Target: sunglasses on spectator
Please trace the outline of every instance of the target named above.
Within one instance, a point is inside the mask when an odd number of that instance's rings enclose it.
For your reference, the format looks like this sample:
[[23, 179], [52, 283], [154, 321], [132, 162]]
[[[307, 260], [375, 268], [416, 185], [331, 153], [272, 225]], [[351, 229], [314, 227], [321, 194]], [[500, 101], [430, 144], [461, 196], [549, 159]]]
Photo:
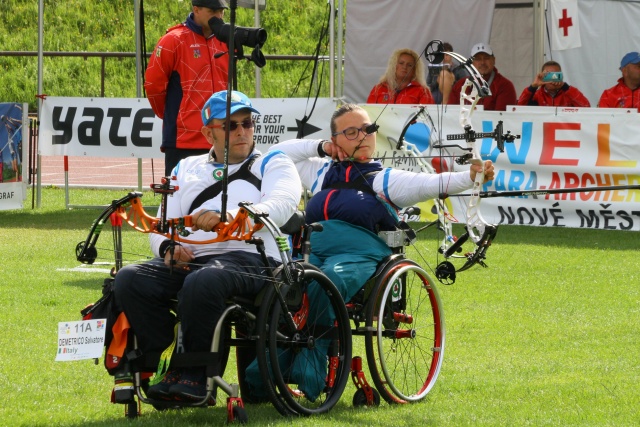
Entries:
[[[250, 129], [254, 128], [255, 122], [255, 121], [251, 119], [248, 119], [241, 122], [237, 122], [233, 121], [228, 122], [230, 131], [234, 131], [238, 128], [239, 124], [242, 128], [246, 129]], [[214, 125], [207, 125], [208, 128], [222, 129], [226, 131], [225, 123]]]

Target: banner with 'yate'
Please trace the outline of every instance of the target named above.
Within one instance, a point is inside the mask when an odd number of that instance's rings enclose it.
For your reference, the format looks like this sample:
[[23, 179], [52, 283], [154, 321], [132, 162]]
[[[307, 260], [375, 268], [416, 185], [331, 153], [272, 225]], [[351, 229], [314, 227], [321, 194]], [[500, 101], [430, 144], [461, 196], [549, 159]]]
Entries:
[[[47, 97], [42, 108], [39, 144], [41, 154], [47, 156], [59, 155], [126, 158], [163, 158], [164, 154], [160, 150], [162, 139], [162, 120], [156, 117], [146, 98], [87, 98]], [[311, 138], [328, 138], [328, 130], [330, 118], [336, 107], [336, 102], [330, 99], [322, 98], [315, 101], [302, 98], [283, 99], [279, 98], [273, 99], [260, 98], [252, 100], [253, 105], [262, 113], [255, 116], [254, 139], [258, 147], [265, 151], [270, 146], [282, 141], [294, 138], [299, 134]]]
[[[476, 142], [483, 157], [496, 163], [496, 178], [482, 187], [484, 191], [524, 190], [627, 185], [640, 184], [640, 146], [637, 142], [640, 128], [637, 111], [624, 109], [521, 107], [514, 106], [504, 112], [476, 110], [470, 119], [475, 131], [489, 133], [502, 121], [504, 130], [521, 136], [512, 143], [506, 143], [504, 152], [499, 151], [493, 138], [481, 138]], [[40, 132], [40, 152], [44, 155], [127, 157], [149, 158], [160, 157], [161, 121], [154, 116], [146, 99], [69, 98], [48, 97], [44, 104]], [[582, 193], [483, 199], [480, 212], [486, 220], [493, 223], [626, 230], [640, 230], [640, 191], [620, 189], [607, 191], [591, 191]], [[463, 170], [469, 167], [457, 165], [453, 157], [465, 153], [466, 142], [462, 140], [447, 140], [447, 135], [461, 134], [463, 130], [459, 122], [459, 107], [429, 105], [414, 125], [408, 127], [404, 139], [414, 144], [423, 158], [418, 160], [395, 147], [405, 126], [418, 110], [415, 106], [379, 105], [364, 105], [372, 119], [380, 126], [377, 137], [379, 157], [389, 166], [420, 170], [419, 160], [436, 169]], [[312, 115], [307, 119], [311, 104], [305, 99], [254, 99], [254, 104], [263, 114], [256, 118], [255, 139], [258, 148], [262, 151], [279, 142], [296, 137], [302, 127], [307, 138], [330, 139], [329, 121], [336, 105], [333, 100], [319, 99]], [[455, 217], [461, 222], [465, 221], [466, 199], [451, 197]], [[439, 143], [449, 146], [442, 150], [432, 148]], [[441, 190], [446, 193], [446, 181]]]

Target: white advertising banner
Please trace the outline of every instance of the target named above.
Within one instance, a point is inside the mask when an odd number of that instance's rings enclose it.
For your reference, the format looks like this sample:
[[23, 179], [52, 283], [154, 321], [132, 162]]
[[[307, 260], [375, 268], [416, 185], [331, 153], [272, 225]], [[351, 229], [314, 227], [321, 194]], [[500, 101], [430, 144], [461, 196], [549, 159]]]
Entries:
[[[475, 111], [471, 118], [475, 132], [493, 132], [499, 120], [503, 122], [504, 130], [522, 136], [513, 143], [506, 143], [502, 154], [497, 148], [496, 142], [490, 138], [477, 139], [482, 158], [492, 160], [496, 166], [496, 178], [483, 186], [483, 191], [505, 191], [607, 186], [640, 185], [640, 145], [637, 141], [640, 130], [640, 123], [637, 112], [626, 110], [529, 107], [512, 107], [509, 112]], [[483, 198], [480, 210], [484, 218], [490, 223], [603, 229], [640, 230], [640, 190], [617, 190], [537, 196]], [[427, 110], [432, 120], [418, 120], [406, 134], [406, 140], [415, 143], [429, 162], [439, 162], [440, 150], [431, 149], [435, 143], [467, 145], [465, 141], [446, 141], [446, 135], [464, 133], [459, 123], [459, 108], [449, 106], [446, 110], [430, 105]], [[388, 165], [415, 170], [417, 161], [393, 150], [404, 125], [418, 110], [413, 106], [389, 106], [383, 111], [385, 105], [366, 105], [372, 120], [376, 120], [380, 127], [378, 135], [378, 153]], [[464, 222], [466, 199], [451, 198], [457, 220]], [[455, 170], [464, 169], [449, 158], [444, 163]], [[447, 148], [450, 154], [463, 154], [460, 148]], [[446, 193], [446, 181], [441, 190]]]
[[27, 153], [29, 131], [28, 104], [10, 103], [0, 103], [0, 210], [21, 209], [27, 193], [27, 182], [24, 181], [25, 165], [29, 164]]
[[[503, 121], [503, 129], [521, 137], [512, 143], [506, 143], [504, 152], [498, 151], [495, 140], [488, 138], [478, 139], [477, 143], [483, 158], [492, 160], [496, 165], [496, 179], [484, 186], [483, 191], [504, 191], [566, 188], [640, 184], [640, 145], [637, 141], [640, 130], [640, 122], [636, 110], [584, 108], [514, 107], [502, 112], [476, 110], [470, 119], [476, 132], [492, 133], [499, 121]], [[40, 131], [40, 150], [42, 155], [52, 155], [160, 158], [161, 121], [154, 116], [146, 99], [68, 98], [49, 97], [46, 101]], [[491, 223], [605, 229], [640, 230], [640, 190], [614, 190], [540, 196], [500, 197], [484, 199], [481, 208], [482, 216]], [[313, 102], [305, 99], [255, 99], [254, 104], [263, 114], [257, 118], [255, 136], [258, 148], [264, 151], [273, 144], [295, 137], [305, 121], [304, 136], [328, 139], [330, 118], [336, 106], [332, 99], [319, 99], [310, 120], [304, 120]], [[430, 105], [426, 109], [429, 118], [419, 120], [406, 131], [405, 139], [416, 145], [430, 163], [439, 162], [440, 150], [433, 150], [434, 143], [466, 145], [464, 141], [446, 141], [447, 135], [463, 133], [459, 120], [459, 107]], [[417, 169], [417, 162], [394, 148], [406, 123], [417, 111], [416, 107], [405, 105], [363, 105], [380, 127], [378, 134], [378, 154], [388, 166]], [[466, 198], [450, 197], [458, 221], [464, 222]], [[463, 149], [449, 147], [445, 151], [452, 156], [443, 163], [454, 170], [466, 169], [452, 161], [453, 156], [465, 153]]]
[[[155, 116], [146, 98], [85, 98], [47, 97], [43, 105], [41, 120], [39, 146], [41, 155], [49, 156], [58, 155], [104, 157], [163, 158], [160, 148], [162, 135], [162, 121]], [[284, 140], [295, 138], [301, 126], [304, 126], [304, 135], [313, 138], [328, 138], [328, 131], [322, 131], [329, 126], [330, 117], [336, 107], [336, 102], [326, 98], [318, 99], [313, 109], [314, 101], [302, 98], [278, 99], [259, 98], [252, 100], [254, 105], [262, 114], [256, 117], [255, 138], [258, 148], [264, 151], [268, 146]]]

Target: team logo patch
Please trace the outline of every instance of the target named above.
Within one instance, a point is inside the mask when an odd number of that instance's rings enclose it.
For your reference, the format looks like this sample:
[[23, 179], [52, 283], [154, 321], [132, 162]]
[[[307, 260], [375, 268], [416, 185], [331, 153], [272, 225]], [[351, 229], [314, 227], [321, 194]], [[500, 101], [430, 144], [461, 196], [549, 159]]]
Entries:
[[398, 298], [400, 295], [400, 289], [401, 291], [400, 284], [397, 282], [395, 282], [392, 287], [392, 295], [394, 298]]
[[224, 173], [224, 169], [221, 168], [217, 168], [213, 171], [212, 175], [214, 179], [219, 181], [223, 179]]
[[402, 289], [402, 284], [401, 284], [399, 279], [395, 279], [397, 280], [392, 284], [391, 297], [392, 302], [395, 302], [400, 300], [401, 299]]
[[200, 58], [201, 54], [199, 49], [194, 49], [193, 54], [194, 54], [194, 58]]

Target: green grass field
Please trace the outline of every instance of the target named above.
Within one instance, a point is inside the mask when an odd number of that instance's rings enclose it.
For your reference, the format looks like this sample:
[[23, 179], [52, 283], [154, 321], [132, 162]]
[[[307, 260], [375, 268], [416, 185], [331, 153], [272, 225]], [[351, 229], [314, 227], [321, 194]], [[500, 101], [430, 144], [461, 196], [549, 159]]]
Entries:
[[[438, 286], [443, 301], [447, 330], [446, 352], [440, 378], [428, 397], [418, 404], [398, 406], [383, 405], [374, 409], [352, 408], [351, 401], [355, 388], [350, 381], [340, 403], [326, 416], [292, 420], [283, 418], [269, 405], [247, 406], [250, 425], [367, 426], [633, 426], [639, 423], [640, 381], [640, 294], [637, 256], [640, 243], [636, 232], [623, 232], [503, 226], [488, 254], [487, 269], [476, 267], [459, 275], [455, 286]], [[4, 396], [0, 411], [0, 425], [13, 426], [193, 426], [222, 425], [227, 418], [223, 407], [159, 412], [144, 404], [141, 417], [132, 422], [123, 417], [123, 406], [109, 403], [113, 379], [91, 361], [55, 362], [58, 322], [80, 320], [79, 310], [99, 297], [104, 272], [69, 271], [80, 264], [75, 259], [75, 245], [85, 238], [98, 210], [65, 210], [63, 189], [44, 188], [41, 210], [0, 211], [1, 278], [0, 293], [0, 382]], [[127, 261], [137, 261], [149, 255], [146, 235], [125, 229], [123, 233]], [[74, 201], [87, 205], [104, 205], [127, 192], [72, 189]], [[102, 270], [112, 265], [110, 228], [106, 226], [98, 246]], [[435, 243], [426, 237], [419, 242], [426, 259], [435, 263]], [[364, 356], [363, 339], [354, 338], [354, 354]], [[155, 205], [152, 195], [144, 195], [145, 205]], [[224, 378], [233, 379], [232, 367]]]

